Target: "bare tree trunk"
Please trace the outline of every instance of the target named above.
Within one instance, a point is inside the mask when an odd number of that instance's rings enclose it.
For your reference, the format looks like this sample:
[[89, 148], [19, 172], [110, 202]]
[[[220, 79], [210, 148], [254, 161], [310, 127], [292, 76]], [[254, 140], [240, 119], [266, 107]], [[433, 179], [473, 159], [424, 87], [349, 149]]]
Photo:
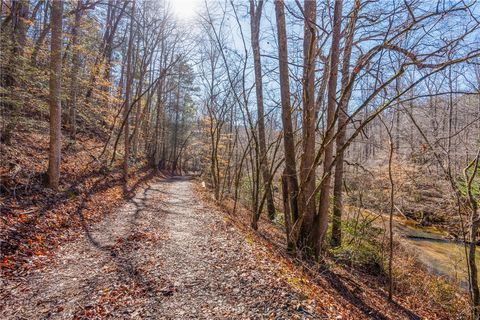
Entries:
[[291, 192], [289, 186], [289, 179], [286, 168], [285, 169], [282, 175], [282, 194], [284, 214], [285, 227], [286, 231], [287, 245], [288, 250], [292, 250], [295, 248], [291, 240], [291, 230], [293, 222], [291, 211], [290, 197], [289, 194]]
[[32, 52], [31, 59], [31, 63], [32, 65], [36, 65], [37, 64], [37, 60], [38, 54], [43, 43], [46, 37], [50, 30], [50, 24], [45, 24], [42, 30], [40, 35], [35, 44], [34, 48]]
[[385, 122], [380, 116], [380, 121], [383, 125], [387, 132], [389, 145], [388, 168], [388, 176], [390, 185], [389, 196], [389, 249], [388, 272], [389, 280], [388, 287], [388, 297], [391, 302], [393, 298], [393, 260], [394, 256], [393, 235], [393, 227], [394, 201], [394, 191], [395, 185], [394, 183], [392, 166], [393, 162], [393, 156], [395, 151], [394, 138], [393, 140], [392, 130], [394, 126], [394, 118], [391, 119], [391, 124], [389, 127]]
[[[109, 13], [107, 12], [106, 30], [104, 34], [102, 43], [100, 47], [100, 53], [95, 60], [92, 74], [90, 78], [85, 97], [88, 104], [92, 97], [94, 88], [99, 71], [98, 65], [104, 61], [106, 62], [105, 79], [108, 79], [110, 74], [110, 60], [111, 60], [113, 40], [115, 36], [117, 29], [122, 18], [130, 1], [118, 1], [115, 5], [112, 0], [108, 0], [108, 7]], [[120, 8], [120, 12], [116, 16], [116, 10]], [[118, 5], [122, 3], [121, 7]]]
[[394, 201], [394, 182], [392, 172], [392, 164], [394, 149], [392, 138], [390, 131], [389, 132], [390, 143], [389, 156], [389, 161], [388, 166], [390, 186], [390, 199], [389, 222], [389, 280], [389, 300], [393, 300], [393, 239], [393, 223]]
[[[133, 158], [137, 160], [138, 154], [139, 144], [141, 129], [140, 131], [141, 119], [141, 115], [142, 109], [141, 100], [143, 99], [139, 99], [136, 106], [135, 119], [135, 126], [133, 134]], [[139, 80], [138, 87], [138, 92], [141, 93], [143, 88], [143, 81], [144, 73], [142, 73]]]
[[[291, 237], [289, 233], [291, 232], [291, 226], [299, 219], [298, 204], [298, 184], [296, 166], [295, 143], [291, 116], [290, 93], [288, 67], [288, 53], [285, 21], [284, 4], [283, 0], [277, 0], [275, 3], [276, 18], [277, 22], [278, 44], [280, 79], [281, 100], [284, 148], [285, 160], [285, 171], [284, 176], [286, 179], [286, 184], [282, 182], [282, 186], [288, 189], [288, 193], [284, 194], [289, 198], [288, 203], [289, 216], [291, 217], [290, 225], [287, 229], [287, 238], [289, 241], [288, 245], [293, 249], [295, 243], [291, 241]], [[287, 218], [287, 213], [284, 214]]]
[[161, 145], [160, 136], [161, 132], [160, 131], [160, 127], [162, 123], [163, 105], [163, 96], [162, 92], [163, 88], [163, 82], [160, 82], [158, 89], [156, 108], [156, 120], [155, 124], [154, 143], [154, 162], [155, 170], [157, 171], [159, 170]]
[[3, 33], [5, 29], [2, 27], [9, 25], [5, 22], [11, 21], [11, 36], [12, 46], [7, 68], [2, 69], [1, 76], [2, 81], [1, 85], [7, 87], [15, 85], [18, 81], [18, 73], [19, 67], [23, 63], [23, 59], [18, 59], [23, 55], [26, 42], [26, 37], [29, 6], [29, 2], [25, 0], [12, 0], [10, 6], [10, 11], [9, 20], [5, 20], [0, 31]]
[[255, 75], [256, 98], [257, 104], [258, 128], [260, 159], [260, 163], [267, 202], [267, 206], [268, 216], [271, 221], [275, 218], [275, 209], [271, 184], [266, 144], [265, 121], [264, 112], [263, 89], [260, 52], [259, 36], [260, 24], [263, 6], [263, 0], [260, 0], [255, 7], [254, 0], [250, 0], [250, 13], [251, 35], [251, 43], [253, 52]]
[[332, 233], [331, 242], [332, 247], [336, 247], [341, 245], [342, 237], [341, 229], [342, 221], [343, 204], [342, 197], [343, 186], [344, 166], [344, 151], [343, 147], [345, 142], [347, 126], [348, 110], [348, 104], [351, 94], [351, 88], [349, 91], [347, 87], [349, 80], [349, 68], [356, 22], [361, 3], [360, 0], [356, 0], [349, 21], [344, 47], [344, 52], [342, 66], [342, 85], [341, 96], [339, 105], [338, 120], [338, 131], [336, 139], [336, 148], [337, 152], [336, 157], [334, 181], [334, 189], [333, 194], [334, 198], [333, 205]]
[[[465, 168], [464, 173], [465, 179], [467, 183], [467, 193], [468, 203], [471, 210], [469, 235], [470, 237], [468, 247], [468, 254], [469, 282], [472, 304], [472, 315], [473, 319], [479, 319], [480, 315], [480, 293], [478, 283], [478, 271], [476, 263], [477, 236], [480, 225], [480, 217], [478, 213], [478, 198], [475, 197], [473, 189], [473, 184], [478, 173], [480, 160], [480, 149], [479, 149], [474, 160]], [[467, 171], [472, 170], [471, 174]]]
[[325, 141], [324, 168], [323, 176], [320, 194], [320, 199], [318, 215], [319, 221], [319, 228], [317, 242], [315, 245], [315, 253], [317, 257], [320, 255], [322, 245], [326, 234], [328, 223], [328, 216], [331, 173], [331, 167], [333, 159], [333, 147], [334, 127], [336, 104], [336, 92], [338, 71], [339, 55], [339, 47], [341, 35], [342, 0], [336, 0], [334, 8], [333, 26], [332, 43], [330, 59], [330, 72], [328, 85], [327, 106], [327, 121], [326, 132], [324, 136]]
[[12, 20], [13, 30], [12, 35], [14, 39], [14, 53], [19, 56], [22, 56], [25, 48], [27, 36], [28, 23], [29, 17], [29, 1], [23, 0], [13, 0], [11, 4], [12, 8]]
[[72, 66], [70, 78], [71, 84], [70, 83], [69, 106], [69, 117], [68, 121], [70, 134], [72, 139], [75, 139], [76, 133], [76, 111], [77, 105], [78, 83], [78, 76], [80, 68], [80, 53], [78, 49], [79, 35], [81, 20], [83, 12], [81, 8], [83, 4], [83, 1], [79, 1], [76, 9], [75, 16], [74, 24], [72, 32]]
[[133, 80], [132, 59], [133, 44], [134, 32], [134, 25], [135, 1], [132, 1], [132, 5], [130, 21], [130, 30], [128, 47], [127, 52], [127, 69], [126, 71], [127, 75], [125, 96], [124, 117], [125, 124], [124, 125], [124, 153], [123, 170], [124, 180], [128, 182], [129, 154], [130, 153], [129, 146], [129, 123], [128, 118], [130, 106], [130, 101], [131, 89]]
[[[144, 56], [140, 57], [140, 36], [139, 36], [135, 45], [136, 53], [134, 57], [135, 64], [134, 65], [133, 70], [139, 70], [138, 82], [136, 90], [137, 94], [141, 94], [143, 87], [144, 78], [146, 71], [146, 63], [145, 58], [146, 52], [144, 52]], [[141, 99], [139, 99], [135, 106], [134, 127], [132, 135], [132, 153], [133, 159], [137, 159], [138, 156], [139, 142], [141, 130], [140, 129], [140, 122], [142, 107]], [[140, 34], [140, 27], [138, 24], [137, 26], [135, 34]], [[138, 63], [138, 68], [136, 67]]]
[[52, 28], [51, 43], [50, 81], [49, 83], [50, 91], [50, 138], [49, 147], [48, 182], [50, 187], [57, 191], [59, 187], [60, 172], [61, 152], [61, 89], [62, 67], [62, 27], [63, 5], [63, 1], [54, 1], [52, 4], [51, 30]]
[[[299, 220], [293, 230], [295, 238], [298, 239], [297, 244], [302, 250], [307, 249], [313, 249], [312, 242], [313, 235], [316, 206], [314, 197], [315, 185], [315, 129], [316, 125], [314, 92], [315, 88], [315, 61], [317, 45], [316, 44], [316, 1], [305, 1], [304, 8], [305, 19], [304, 26], [304, 41], [303, 45], [304, 55], [303, 88], [303, 107], [302, 146], [303, 148], [301, 157], [300, 176], [301, 186], [299, 192], [299, 210], [302, 216], [301, 221]], [[295, 228], [300, 227], [298, 237]]]
[[180, 104], [181, 84], [181, 77], [182, 75], [181, 68], [179, 68], [176, 96], [175, 113], [174, 123], [173, 138], [173, 147], [172, 152], [170, 157], [171, 167], [171, 171], [172, 175], [176, 173], [177, 165], [177, 156], [179, 128], [178, 124], [179, 120], [180, 112]]
[[473, 315], [474, 319], [478, 319], [480, 312], [479, 308], [480, 306], [480, 293], [478, 283], [478, 271], [475, 258], [476, 257], [477, 237], [478, 230], [480, 226], [480, 223], [478, 215], [478, 208], [472, 213], [472, 217], [470, 229], [470, 240], [469, 247], [468, 262], [470, 270], [470, 281], [472, 299], [473, 311]]

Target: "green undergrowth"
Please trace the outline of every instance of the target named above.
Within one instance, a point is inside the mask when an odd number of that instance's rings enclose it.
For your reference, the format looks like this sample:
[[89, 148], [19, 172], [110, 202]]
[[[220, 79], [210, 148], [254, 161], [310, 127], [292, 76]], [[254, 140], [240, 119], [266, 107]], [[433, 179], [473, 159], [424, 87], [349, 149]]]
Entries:
[[[359, 268], [370, 273], [377, 275], [385, 275], [383, 268], [384, 260], [383, 254], [384, 250], [382, 241], [383, 237], [383, 230], [373, 225], [373, 221], [368, 219], [348, 219], [342, 222], [342, 245], [334, 248], [329, 248], [329, 251], [332, 255], [335, 261], [341, 264]], [[330, 238], [330, 234], [327, 236]]]

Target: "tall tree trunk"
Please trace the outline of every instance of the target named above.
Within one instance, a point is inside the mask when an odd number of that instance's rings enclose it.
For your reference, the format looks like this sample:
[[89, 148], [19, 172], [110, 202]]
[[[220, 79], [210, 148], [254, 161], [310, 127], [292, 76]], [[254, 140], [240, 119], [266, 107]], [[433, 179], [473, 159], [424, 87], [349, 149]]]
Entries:
[[159, 80], [161, 81], [158, 87], [157, 99], [156, 108], [156, 117], [154, 137], [154, 163], [155, 169], [157, 172], [160, 168], [161, 142], [161, 135], [160, 128], [162, 123], [163, 105], [163, 96], [162, 92], [163, 88], [163, 80]]
[[[275, 8], [277, 24], [280, 79], [281, 102], [282, 112], [283, 136], [285, 160], [285, 171], [286, 183], [282, 184], [288, 189], [288, 193], [284, 194], [288, 197], [288, 210], [292, 221], [287, 221], [291, 224], [287, 232], [291, 232], [291, 226], [299, 219], [298, 204], [298, 184], [296, 168], [295, 144], [293, 130], [291, 115], [292, 112], [290, 102], [289, 78], [288, 69], [288, 53], [284, 7], [284, 0], [277, 0], [275, 3]], [[289, 241], [288, 246], [293, 249], [295, 245], [291, 240], [291, 234], [286, 234]]]
[[180, 115], [180, 98], [181, 90], [182, 72], [182, 68], [180, 65], [178, 72], [178, 78], [176, 95], [175, 114], [174, 122], [173, 139], [173, 148], [170, 156], [171, 170], [172, 175], [176, 173], [177, 165], [176, 159], [177, 157], [178, 141], [179, 128], [178, 124]]
[[82, 7], [84, 1], [79, 1], [75, 12], [75, 16], [74, 25], [72, 31], [72, 66], [70, 78], [71, 84], [70, 83], [69, 104], [69, 117], [68, 121], [70, 134], [72, 139], [75, 139], [76, 133], [76, 111], [77, 105], [78, 83], [78, 78], [80, 67], [80, 52], [78, 49], [79, 39], [79, 35], [81, 20], [83, 12]]
[[341, 35], [342, 0], [335, 0], [333, 23], [332, 45], [330, 59], [330, 72], [328, 85], [327, 106], [327, 121], [326, 132], [324, 136], [325, 142], [324, 167], [323, 178], [321, 183], [319, 208], [318, 212], [319, 226], [318, 224], [319, 231], [315, 246], [315, 255], [319, 257], [328, 226], [328, 218], [331, 172], [331, 167], [333, 160], [333, 148], [334, 126], [336, 106], [336, 94], [339, 58], [339, 47]]
[[[11, 38], [12, 44], [11, 51], [6, 68], [2, 69], [1, 76], [1, 85], [7, 87], [15, 85], [19, 76], [18, 72], [23, 61], [22, 59], [18, 59], [23, 55], [26, 42], [26, 36], [28, 25], [27, 25], [29, 6], [29, 2], [25, 0], [12, 0], [10, 9], [11, 11], [9, 18], [11, 23]], [[5, 28], [8, 24], [4, 22], [2, 28], [5, 23]], [[4, 27], [0, 32], [4, 33]]]
[[11, 6], [12, 4], [12, 20], [13, 30], [12, 34], [14, 42], [14, 51], [15, 55], [22, 56], [25, 48], [27, 37], [27, 33], [29, 17], [29, 1], [25, 0], [13, 0]]
[[[149, 101], [147, 100], [145, 105], [142, 109], [142, 98], [139, 98], [137, 104], [136, 108], [135, 121], [135, 127], [133, 135], [133, 154], [135, 159], [137, 159], [139, 151], [141, 134], [142, 133], [141, 126], [148, 127], [145, 123], [145, 113], [149, 105]], [[150, 65], [153, 53], [149, 53], [145, 50], [142, 60], [139, 77], [138, 83], [138, 87], [137, 91], [139, 95], [142, 94], [146, 76], [147, 72], [147, 66]], [[151, 94], [147, 94], [147, 98], [151, 96]], [[139, 43], [137, 47], [140, 47]]]
[[250, 0], [250, 14], [251, 36], [251, 43], [253, 51], [256, 95], [257, 106], [258, 126], [260, 164], [261, 168], [263, 181], [266, 194], [268, 216], [271, 221], [275, 218], [275, 209], [272, 188], [270, 183], [271, 179], [269, 169], [268, 158], [266, 144], [265, 119], [264, 113], [263, 88], [260, 51], [259, 36], [260, 25], [263, 6], [263, 0], [260, 0], [255, 7], [254, 0]]
[[60, 175], [61, 149], [61, 89], [62, 67], [62, 27], [63, 5], [63, 1], [54, 1], [52, 5], [51, 30], [52, 30], [51, 41], [50, 83], [49, 81], [50, 95], [49, 107], [50, 113], [50, 138], [49, 147], [48, 182], [50, 187], [58, 191]]
[[[141, 101], [142, 99], [140, 98], [137, 103], [136, 105], [135, 122], [135, 126], [133, 134], [133, 158], [137, 160], [138, 154], [139, 144], [141, 129], [140, 131], [141, 120], [141, 116], [142, 108]], [[137, 93], [138, 92], [140, 95], [143, 89], [143, 77], [144, 75], [143, 72], [139, 80]]]
[[390, 185], [389, 196], [389, 226], [388, 224], [389, 232], [389, 249], [388, 272], [388, 276], [389, 280], [388, 287], [388, 297], [391, 302], [393, 299], [393, 260], [394, 256], [393, 235], [393, 224], [394, 206], [395, 208], [394, 199], [394, 195], [395, 187], [392, 168], [394, 151], [395, 151], [394, 142], [392, 133], [393, 123], [393, 118], [390, 127], [380, 118], [381, 123], [383, 124], [387, 133], [389, 141], [388, 171], [388, 176]]
[[[464, 174], [467, 185], [467, 197], [469, 206], [471, 210], [470, 223], [468, 251], [469, 286], [472, 302], [472, 315], [473, 319], [480, 319], [480, 294], [478, 282], [478, 271], [476, 261], [477, 237], [480, 226], [480, 217], [478, 213], [478, 196], [475, 196], [473, 188], [474, 188], [473, 184], [479, 174], [480, 154], [480, 149], [478, 149], [475, 159], [464, 169]], [[471, 175], [469, 172], [470, 168], [472, 170]]]
[[301, 157], [300, 176], [301, 185], [299, 192], [299, 207], [302, 217], [297, 223], [300, 227], [297, 244], [302, 250], [309, 249], [313, 249], [311, 239], [315, 236], [311, 233], [316, 229], [314, 225], [316, 206], [314, 197], [315, 185], [315, 173], [316, 169], [314, 156], [315, 152], [315, 129], [316, 125], [314, 92], [315, 88], [315, 62], [317, 46], [316, 27], [316, 1], [305, 1], [304, 8], [305, 19], [304, 26], [304, 41], [303, 45], [304, 55], [303, 88], [303, 115], [302, 136], [303, 148]]
[[478, 282], [478, 269], [476, 263], [477, 234], [480, 226], [480, 218], [478, 215], [478, 209], [472, 210], [472, 215], [469, 232], [470, 236], [470, 242], [468, 246], [469, 247], [468, 262], [470, 270], [470, 279], [469, 279], [471, 295], [472, 296], [473, 314], [474, 319], [480, 319], [480, 294]]
[[351, 56], [356, 22], [361, 3], [360, 0], [356, 0], [349, 21], [344, 47], [344, 52], [342, 66], [342, 80], [341, 84], [342, 88], [338, 115], [338, 131], [336, 139], [336, 157], [334, 181], [334, 189], [333, 194], [334, 198], [333, 205], [332, 233], [331, 244], [334, 247], [340, 246], [342, 239], [341, 227], [342, 221], [343, 204], [342, 197], [343, 186], [344, 166], [344, 152], [343, 148], [345, 143], [348, 114], [348, 104], [351, 94], [351, 89], [347, 88], [349, 80], [349, 68]]
[[31, 57], [31, 64], [33, 65], [37, 65], [37, 62], [38, 54], [41, 48], [46, 37], [50, 30], [50, 25], [49, 23], [44, 25], [39, 37], [36, 42], [33, 49]]
[[[118, 1], [114, 3], [112, 0], [109, 0], [107, 7], [109, 11], [107, 15], [106, 27], [102, 42], [99, 51], [101, 52], [96, 57], [94, 62], [93, 71], [90, 78], [85, 97], [86, 97], [86, 103], [88, 104], [93, 95], [93, 91], [100, 68], [97, 67], [104, 61], [107, 63], [105, 70], [105, 79], [109, 79], [110, 75], [110, 65], [113, 46], [113, 42], [117, 29], [130, 1]], [[116, 9], [120, 9], [120, 13], [116, 14]], [[120, 8], [120, 2], [122, 5]]]
[[134, 25], [135, 1], [132, 1], [132, 6], [130, 20], [129, 40], [127, 52], [127, 69], [126, 71], [127, 75], [125, 95], [124, 118], [125, 123], [124, 128], [124, 153], [123, 170], [124, 180], [128, 181], [129, 156], [130, 152], [129, 133], [129, 123], [128, 118], [130, 106], [130, 101], [131, 89], [133, 80], [132, 59], [133, 44], [134, 32]]
[[289, 184], [289, 179], [286, 168], [285, 169], [282, 175], [282, 194], [284, 214], [284, 221], [286, 232], [287, 243], [287, 247], [288, 251], [296, 249], [292, 241], [291, 237], [292, 221], [293, 221], [291, 211], [291, 206], [290, 201], [291, 197], [289, 195], [290, 191]]

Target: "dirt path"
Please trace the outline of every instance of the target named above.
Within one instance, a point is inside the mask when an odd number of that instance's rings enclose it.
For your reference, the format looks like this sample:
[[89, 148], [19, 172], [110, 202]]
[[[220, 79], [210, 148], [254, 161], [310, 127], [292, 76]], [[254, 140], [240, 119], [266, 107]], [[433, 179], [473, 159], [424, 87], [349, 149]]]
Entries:
[[226, 224], [221, 213], [212, 211], [192, 192], [192, 183], [189, 179], [175, 178], [168, 180], [156, 180], [120, 210], [95, 226], [85, 226], [84, 235], [76, 241], [63, 245], [59, 250], [54, 261], [25, 278], [12, 283], [7, 282], [2, 295], [2, 319], [81, 319], [90, 318], [139, 319], [313, 319], [319, 318], [298, 306], [302, 299], [300, 295], [269, 273], [265, 265], [272, 262], [258, 260], [252, 248], [240, 233]]

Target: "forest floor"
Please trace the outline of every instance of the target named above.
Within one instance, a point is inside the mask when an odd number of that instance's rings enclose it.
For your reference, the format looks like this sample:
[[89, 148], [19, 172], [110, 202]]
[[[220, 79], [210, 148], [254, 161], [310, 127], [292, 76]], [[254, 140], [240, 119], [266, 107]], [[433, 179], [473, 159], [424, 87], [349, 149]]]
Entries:
[[93, 319], [103, 318], [126, 319], [184, 319], [193, 318], [216, 319], [418, 319], [423, 318], [395, 303], [388, 303], [381, 290], [368, 288], [358, 282], [326, 270], [315, 278], [308, 276], [288, 259], [263, 244], [235, 223], [225, 212], [202, 195], [194, 181], [184, 177], [164, 178], [156, 177], [149, 181], [132, 199], [99, 222], [85, 222], [77, 238], [59, 245], [54, 255], [43, 258], [49, 260], [22, 277], [6, 278], [3, 282], [3, 291], [1, 295], [0, 319]]

